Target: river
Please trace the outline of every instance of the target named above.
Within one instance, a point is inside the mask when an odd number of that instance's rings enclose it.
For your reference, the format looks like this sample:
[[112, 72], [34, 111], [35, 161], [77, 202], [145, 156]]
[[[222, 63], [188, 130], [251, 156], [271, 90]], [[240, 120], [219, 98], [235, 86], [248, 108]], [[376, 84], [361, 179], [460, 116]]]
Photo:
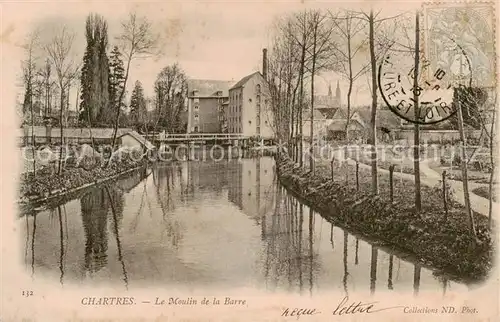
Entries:
[[95, 187], [88, 190], [79, 198], [36, 213], [20, 216], [18, 223], [23, 235], [23, 254], [26, 271], [36, 279], [51, 279], [54, 283], [93, 286], [108, 286], [131, 289], [159, 285], [166, 288], [201, 289], [231, 289], [245, 287], [271, 292], [278, 291], [306, 294], [317, 294], [331, 291], [365, 293], [374, 293], [378, 291], [413, 292], [442, 290], [444, 292], [466, 290], [467, 286], [454, 282], [377, 247], [335, 226], [288, 194], [276, 181], [274, 161], [270, 156], [250, 159], [197, 162], [181, 162], [170, 164], [158, 164], [152, 168], [136, 171], [105, 187]]

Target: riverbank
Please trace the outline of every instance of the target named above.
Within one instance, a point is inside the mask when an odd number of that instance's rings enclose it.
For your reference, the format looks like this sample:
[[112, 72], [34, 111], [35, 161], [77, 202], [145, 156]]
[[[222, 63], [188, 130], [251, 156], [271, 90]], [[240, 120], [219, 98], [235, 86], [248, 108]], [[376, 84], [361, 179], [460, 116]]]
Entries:
[[[279, 171], [279, 179], [286, 188], [290, 190], [316, 211], [322, 214], [337, 225], [356, 232], [370, 239], [375, 239], [385, 246], [408, 254], [424, 264], [450, 274], [468, 283], [474, 283], [486, 279], [492, 266], [494, 252], [492, 238], [488, 229], [487, 217], [475, 213], [478, 240], [476, 244], [468, 229], [465, 214], [458, 205], [451, 205], [447, 215], [440, 209], [431, 203], [424, 207], [418, 215], [407, 201], [391, 203], [384, 195], [374, 196], [364, 189], [358, 190], [341, 179], [347, 174], [352, 180], [353, 176], [350, 169], [345, 170], [345, 174], [337, 174], [342, 170], [336, 169], [336, 177], [333, 181], [323, 170], [313, 176], [308, 170], [298, 167], [288, 158], [278, 159], [276, 160]], [[403, 195], [399, 192], [396, 199], [413, 199], [408, 194]], [[429, 202], [425, 197], [436, 193], [426, 189], [423, 199]], [[400, 186], [412, 186], [407, 181]], [[385, 182], [381, 181], [381, 186], [385, 186]]]
[[32, 172], [25, 174], [20, 181], [20, 190], [19, 203], [39, 203], [45, 200], [73, 193], [91, 186], [97, 184], [110, 180], [146, 165], [148, 163], [144, 158], [139, 161], [133, 161], [127, 158], [123, 158], [120, 162], [114, 162], [108, 167], [102, 167], [98, 166], [88, 170], [78, 167], [71, 167], [64, 170], [60, 176], [54, 173], [53, 169], [46, 167], [36, 172], [36, 175]]

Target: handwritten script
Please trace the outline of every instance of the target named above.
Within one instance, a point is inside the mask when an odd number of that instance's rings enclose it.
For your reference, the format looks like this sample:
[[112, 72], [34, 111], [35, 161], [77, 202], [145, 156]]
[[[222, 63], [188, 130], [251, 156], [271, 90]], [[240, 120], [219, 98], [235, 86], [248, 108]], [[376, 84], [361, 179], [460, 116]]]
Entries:
[[[376, 307], [378, 302], [365, 302], [357, 301], [349, 302], [348, 296], [343, 298], [332, 312], [333, 315], [365, 314], [374, 313], [390, 309], [400, 308], [403, 306], [383, 307], [385, 308]], [[302, 316], [309, 316], [318, 314], [322, 313], [318, 309], [314, 308], [285, 308], [280, 316], [289, 317], [296, 317], [297, 319]]]
[[374, 313], [390, 309], [399, 308], [403, 306], [399, 306], [380, 308], [375, 308], [375, 305], [379, 302], [370, 302], [364, 303], [359, 301], [357, 302], [352, 302], [348, 304], [349, 299], [346, 295], [337, 306], [333, 312], [333, 315], [355, 314], [360, 313]]

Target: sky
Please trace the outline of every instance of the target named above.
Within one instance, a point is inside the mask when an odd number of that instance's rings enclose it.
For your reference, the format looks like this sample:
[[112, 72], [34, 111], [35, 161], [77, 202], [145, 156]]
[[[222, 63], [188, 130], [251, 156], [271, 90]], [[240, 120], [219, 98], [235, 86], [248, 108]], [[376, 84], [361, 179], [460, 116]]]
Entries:
[[[276, 18], [291, 11], [312, 7], [336, 8], [353, 6], [359, 8], [359, 4], [331, 2], [312, 3], [308, 1], [267, 1], [228, 1], [146, 2], [138, 3], [122, 1], [92, 2], [15, 2], [2, 4], [2, 56], [4, 60], [2, 78], [9, 77], [8, 84], [19, 84], [18, 78], [23, 51], [20, 47], [27, 34], [36, 26], [42, 26], [43, 36], [50, 38], [61, 25], [66, 25], [75, 33], [74, 60], [81, 61], [85, 47], [84, 30], [86, 16], [91, 12], [100, 14], [108, 21], [110, 45], [115, 43], [114, 37], [121, 31], [121, 23], [132, 10], [147, 17], [153, 24], [154, 30], [160, 34], [165, 44], [165, 51], [162, 57], [155, 59], [151, 58], [133, 61], [127, 88], [130, 94], [132, 87], [136, 80], [142, 81], [146, 96], [152, 96], [154, 81], [162, 68], [178, 62], [189, 78], [225, 80], [237, 81], [247, 75], [261, 69], [263, 48], [269, 47], [271, 37], [270, 33], [271, 27]], [[348, 84], [334, 73], [320, 75], [315, 83], [317, 94], [326, 94], [330, 83], [334, 92], [338, 80], [344, 97]], [[371, 98], [365, 77], [358, 81], [359, 90], [355, 89], [354, 104], [367, 104]], [[16, 87], [9, 94], [13, 94], [22, 97], [22, 87]], [[75, 102], [76, 89], [70, 98], [70, 102]], [[9, 89], [2, 87], [4, 92]]]

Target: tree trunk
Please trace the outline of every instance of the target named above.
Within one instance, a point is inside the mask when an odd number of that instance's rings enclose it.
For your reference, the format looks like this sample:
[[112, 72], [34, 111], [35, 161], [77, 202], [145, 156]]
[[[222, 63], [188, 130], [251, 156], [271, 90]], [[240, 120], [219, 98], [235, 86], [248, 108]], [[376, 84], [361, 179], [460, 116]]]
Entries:
[[[420, 133], [419, 124], [415, 122], [414, 127], [414, 168], [415, 190], [415, 210], [420, 213], [421, 210], [421, 193], [420, 170]], [[419, 17], [419, 13], [417, 10], [415, 21], [416, 28], [415, 35], [415, 51], [414, 70], [413, 77], [414, 75], [413, 89], [414, 111], [414, 117], [417, 122], [420, 118], [419, 104], [418, 97], [418, 77], [419, 65], [420, 43], [420, 34]]]
[[[111, 149], [111, 154], [114, 152], [115, 148], [117, 132], [119, 124], [119, 120], [121, 108], [121, 103], [125, 94], [126, 86], [129, 74], [130, 65], [132, 57], [132, 49], [129, 55], [128, 59], [125, 77], [124, 80], [122, 90], [119, 97], [118, 104], [119, 104], [117, 109], [116, 112], [114, 128]], [[107, 166], [111, 165], [110, 164], [111, 157], [110, 157], [107, 162]]]
[[371, 65], [372, 87], [371, 122], [371, 140], [372, 148], [371, 159], [372, 157], [371, 164], [372, 188], [372, 193], [378, 195], [379, 191], [378, 186], [377, 143], [377, 128], [376, 124], [377, 110], [377, 79], [375, 50], [374, 29], [374, 20], [373, 11], [371, 9], [369, 19], [369, 37], [370, 57]]
[[299, 133], [300, 131], [299, 138], [299, 147], [298, 151], [299, 163], [302, 168], [303, 164], [303, 116], [304, 94], [304, 84], [303, 82], [305, 66], [305, 54], [306, 46], [305, 42], [306, 38], [304, 33], [303, 37], [302, 50], [301, 56], [300, 75], [300, 88], [299, 95], [300, 99], [299, 106]]
[[347, 117], [345, 131], [345, 136], [346, 142], [349, 142], [349, 127], [351, 115], [351, 98], [353, 83], [353, 78], [351, 50], [351, 46], [350, 23], [350, 19], [349, 17], [346, 21], [347, 27], [346, 26], [347, 34], [347, 43], [348, 57], [349, 79], [349, 86], [347, 96]]
[[493, 181], [495, 177], [495, 169], [496, 169], [494, 157], [494, 145], [495, 143], [494, 138], [494, 134], [496, 123], [495, 125], [496, 111], [496, 103], [495, 108], [493, 112], [491, 123], [490, 136], [489, 135], [490, 141], [489, 143], [490, 147], [490, 154], [489, 152], [491, 167], [491, 171], [489, 181], [489, 204], [488, 221], [488, 225], [491, 229], [492, 222], [493, 202], [493, 197], [494, 193], [493, 188]]
[[468, 223], [471, 234], [477, 239], [474, 217], [471, 209], [470, 197], [468, 187], [468, 179], [467, 166], [466, 143], [466, 139], [464, 131], [462, 111], [461, 101], [457, 100], [458, 107], [457, 110], [458, 122], [461, 144], [461, 159], [462, 181], [463, 185], [465, 206], [468, 219]]
[[309, 153], [309, 164], [310, 170], [314, 175], [314, 81], [316, 61], [316, 50], [317, 30], [317, 26], [316, 24], [313, 36], [313, 52], [312, 59], [311, 82], [311, 99], [310, 122], [310, 137], [309, 144], [310, 142]]
[[65, 103], [64, 100], [65, 91], [64, 93], [64, 87], [62, 83], [60, 83], [60, 151], [59, 156], [58, 171], [58, 175], [61, 175], [63, 171], [62, 164], [63, 143], [63, 111]]
[[36, 159], [35, 144], [34, 123], [33, 102], [32, 95], [31, 74], [31, 70], [30, 73], [28, 84], [29, 91], [27, 91], [29, 96], [28, 100], [29, 100], [30, 111], [31, 117], [31, 132], [32, 130], [31, 137], [32, 150], [33, 156], [32, 154], [33, 160], [33, 174], [35, 179], [36, 177]]

